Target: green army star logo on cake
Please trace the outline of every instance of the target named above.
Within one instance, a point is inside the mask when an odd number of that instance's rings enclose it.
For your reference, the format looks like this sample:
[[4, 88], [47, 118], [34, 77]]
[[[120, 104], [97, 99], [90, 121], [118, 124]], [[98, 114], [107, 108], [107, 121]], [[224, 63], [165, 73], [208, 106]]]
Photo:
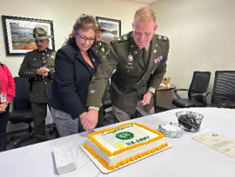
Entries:
[[116, 133], [116, 138], [123, 140], [128, 140], [133, 138], [134, 136], [134, 134], [130, 132], [121, 132], [117, 134]]

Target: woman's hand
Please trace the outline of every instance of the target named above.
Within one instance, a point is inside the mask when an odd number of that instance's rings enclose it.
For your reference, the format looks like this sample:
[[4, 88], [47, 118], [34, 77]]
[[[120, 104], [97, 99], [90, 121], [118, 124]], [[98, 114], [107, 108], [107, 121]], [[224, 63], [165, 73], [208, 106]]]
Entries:
[[1, 103], [0, 106], [0, 113], [1, 113], [5, 112], [8, 105], [8, 103]]
[[81, 121], [81, 123], [83, 119], [84, 120], [87, 113], [88, 112], [83, 112], [83, 113], [79, 115]]

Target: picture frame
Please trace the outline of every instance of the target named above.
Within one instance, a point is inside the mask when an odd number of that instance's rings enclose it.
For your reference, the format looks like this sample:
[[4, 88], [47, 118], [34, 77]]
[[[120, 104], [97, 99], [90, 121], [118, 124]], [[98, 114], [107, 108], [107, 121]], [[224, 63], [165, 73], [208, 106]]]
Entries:
[[97, 21], [100, 25], [103, 30], [104, 28], [104, 32], [102, 32], [101, 39], [102, 41], [107, 43], [108, 45], [110, 42], [110, 41], [120, 36], [121, 36], [121, 20], [114, 19], [102, 17], [96, 16], [96, 19]]
[[[33, 29], [37, 27], [42, 27], [46, 31], [48, 35], [50, 35], [54, 36], [53, 23], [53, 21], [49, 20], [38, 19], [21, 17], [12, 16], [8, 16], [2, 15], [2, 20], [4, 36], [6, 50], [6, 54], [9, 55], [24, 55], [28, 52], [33, 50], [37, 48], [36, 47], [33, 36]], [[48, 47], [53, 50], [55, 50], [54, 40], [53, 36], [52, 38], [49, 38], [50, 42]]]

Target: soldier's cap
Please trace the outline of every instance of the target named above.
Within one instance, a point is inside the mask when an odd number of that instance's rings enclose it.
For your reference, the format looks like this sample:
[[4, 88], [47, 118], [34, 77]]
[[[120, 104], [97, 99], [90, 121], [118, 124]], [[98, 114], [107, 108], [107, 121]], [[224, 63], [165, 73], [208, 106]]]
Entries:
[[102, 32], [106, 31], [106, 30], [102, 28], [100, 24], [98, 22], [98, 30]]
[[36, 40], [41, 40], [48, 39], [54, 36], [50, 35], [47, 35], [47, 33], [43, 28], [39, 27], [35, 28], [34, 27], [33, 34], [33, 38]]

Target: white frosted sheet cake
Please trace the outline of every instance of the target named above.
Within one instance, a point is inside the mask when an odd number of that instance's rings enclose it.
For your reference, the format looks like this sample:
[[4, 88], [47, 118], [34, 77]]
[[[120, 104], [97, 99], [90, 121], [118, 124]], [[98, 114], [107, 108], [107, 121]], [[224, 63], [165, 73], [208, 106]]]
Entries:
[[128, 123], [117, 127], [103, 130], [89, 134], [84, 144], [83, 145], [86, 150], [93, 155], [93, 157], [99, 161], [105, 169], [112, 170], [128, 163], [134, 161], [157, 151], [160, 151], [168, 146], [166, 139], [163, 134], [159, 132], [144, 125], [136, 123]]

